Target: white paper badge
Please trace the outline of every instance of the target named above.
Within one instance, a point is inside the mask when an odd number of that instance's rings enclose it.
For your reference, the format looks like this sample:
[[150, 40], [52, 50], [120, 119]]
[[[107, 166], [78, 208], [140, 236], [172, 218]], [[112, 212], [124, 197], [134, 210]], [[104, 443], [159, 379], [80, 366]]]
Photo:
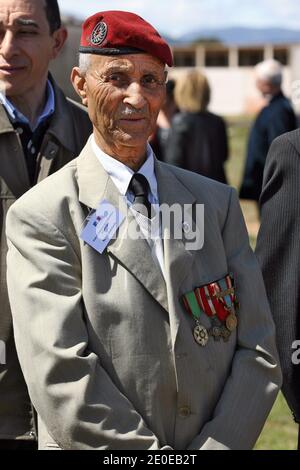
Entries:
[[122, 223], [125, 217], [118, 209], [107, 201], [103, 200], [99, 205], [97, 210], [92, 215], [87, 218], [87, 222], [81, 233], [80, 238], [97, 251], [102, 254]]

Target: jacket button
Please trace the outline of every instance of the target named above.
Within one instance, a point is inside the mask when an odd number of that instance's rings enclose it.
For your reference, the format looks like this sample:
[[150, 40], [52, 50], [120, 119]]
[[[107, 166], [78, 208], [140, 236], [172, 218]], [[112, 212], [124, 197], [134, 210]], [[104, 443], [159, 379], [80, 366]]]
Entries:
[[179, 416], [183, 418], [188, 418], [186, 417], [190, 416], [191, 412], [189, 407], [182, 407], [180, 408], [179, 409]]

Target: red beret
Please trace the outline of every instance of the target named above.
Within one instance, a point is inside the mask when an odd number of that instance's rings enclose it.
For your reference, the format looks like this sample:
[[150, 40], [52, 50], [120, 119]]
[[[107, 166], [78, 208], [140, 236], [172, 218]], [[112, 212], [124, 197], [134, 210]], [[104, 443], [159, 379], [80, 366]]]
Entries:
[[174, 65], [171, 51], [167, 43], [151, 25], [139, 16], [133, 13], [121, 11], [106, 11], [97, 13], [86, 20], [83, 25], [82, 30], [81, 42], [79, 50], [80, 53], [85, 53], [105, 55], [114, 55], [138, 53], [148, 53], [170, 66]]

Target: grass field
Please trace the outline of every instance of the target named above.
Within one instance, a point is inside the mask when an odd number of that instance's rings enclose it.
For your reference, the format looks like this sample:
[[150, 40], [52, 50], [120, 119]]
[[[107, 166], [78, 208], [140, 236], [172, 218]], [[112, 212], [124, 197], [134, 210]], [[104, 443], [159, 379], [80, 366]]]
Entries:
[[[258, 450], [294, 450], [297, 446], [297, 426], [294, 422], [282, 394], [280, 394], [277, 399], [255, 448]], [[245, 159], [245, 155], [250, 122], [249, 118], [242, 117], [234, 119], [228, 119], [228, 127], [230, 150], [230, 158], [226, 165], [226, 170], [229, 182], [234, 187], [239, 188], [242, 179]], [[259, 222], [256, 204], [251, 201], [241, 201], [242, 207], [248, 230], [252, 247], [255, 247], [256, 236], [259, 226]]]

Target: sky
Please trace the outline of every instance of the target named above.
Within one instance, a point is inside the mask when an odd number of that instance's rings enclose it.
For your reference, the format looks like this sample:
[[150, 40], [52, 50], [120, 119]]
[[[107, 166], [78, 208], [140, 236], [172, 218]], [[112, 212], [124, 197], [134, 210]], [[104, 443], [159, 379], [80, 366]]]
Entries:
[[61, 11], [66, 14], [72, 14], [77, 17], [84, 18], [98, 11], [111, 10], [122, 10], [131, 11], [140, 15], [156, 27], [162, 33], [175, 37], [179, 36], [185, 33], [201, 29], [236, 26], [263, 27], [280, 27], [300, 30], [300, 0], [78, 0], [59, 0]]

